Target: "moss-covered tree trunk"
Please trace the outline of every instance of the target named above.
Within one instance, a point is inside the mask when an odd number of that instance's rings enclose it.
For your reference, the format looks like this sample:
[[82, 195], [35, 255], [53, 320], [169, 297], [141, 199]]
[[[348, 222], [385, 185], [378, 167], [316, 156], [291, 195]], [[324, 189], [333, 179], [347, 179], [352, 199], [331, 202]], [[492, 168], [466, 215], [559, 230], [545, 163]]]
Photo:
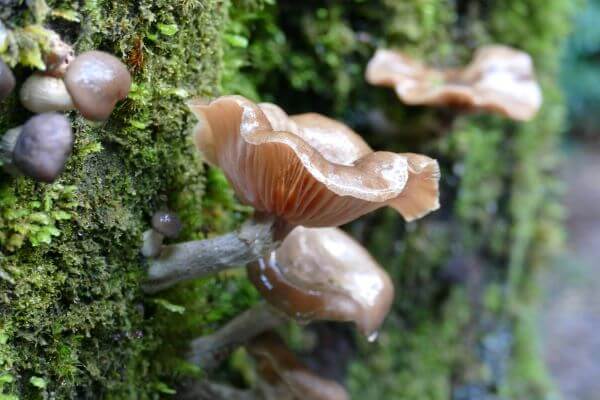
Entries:
[[[359, 351], [343, 378], [355, 399], [420, 399], [545, 398], [549, 387], [535, 347], [531, 321], [532, 279], [561, 241], [561, 210], [556, 201], [557, 138], [561, 128], [563, 107], [555, 83], [559, 46], [567, 30], [572, 4], [570, 0], [447, 1], [393, 0], [362, 1], [178, 0], [0, 0], [0, 18], [10, 33], [6, 47], [0, 42], [0, 57], [13, 67], [20, 82], [40, 64], [39, 46], [45, 41], [38, 24], [55, 31], [79, 50], [101, 49], [122, 58], [135, 77], [132, 92], [105, 123], [91, 124], [73, 112], [69, 114], [76, 133], [75, 150], [61, 178], [55, 184], [39, 184], [27, 178], [0, 174], [0, 398], [156, 398], [169, 395], [183, 376], [199, 376], [198, 370], [182, 361], [181, 352], [189, 338], [211, 331], [258, 299], [242, 272], [186, 284], [158, 296], [146, 297], [139, 290], [145, 267], [139, 253], [141, 235], [155, 209], [176, 209], [186, 225], [180, 241], [232, 230], [250, 211], [238, 205], [219, 170], [204, 169], [188, 137], [193, 120], [183, 102], [193, 96], [208, 97], [227, 92], [276, 102], [291, 112], [314, 111], [338, 117], [355, 126], [376, 149], [422, 152], [438, 158], [443, 168], [442, 210], [416, 223], [405, 224], [391, 212], [382, 211], [356, 222], [348, 229], [367, 244], [397, 282], [395, 307], [375, 345], [357, 339]], [[531, 53], [545, 94], [545, 105], [536, 120], [522, 125], [498, 117], [462, 115], [452, 112], [402, 106], [390, 90], [368, 86], [363, 79], [365, 64], [378, 45], [400, 48], [440, 66], [463, 64], [479, 45], [500, 42]], [[23, 123], [29, 116], [14, 95], [0, 104], [0, 132]], [[252, 381], [242, 352], [218, 376], [237, 385]]]

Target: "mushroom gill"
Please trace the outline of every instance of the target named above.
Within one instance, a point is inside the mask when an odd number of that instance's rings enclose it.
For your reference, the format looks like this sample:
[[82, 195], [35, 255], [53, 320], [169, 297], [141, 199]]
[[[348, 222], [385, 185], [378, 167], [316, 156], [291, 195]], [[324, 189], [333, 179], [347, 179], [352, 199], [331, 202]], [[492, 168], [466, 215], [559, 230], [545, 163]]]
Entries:
[[500, 114], [515, 120], [524, 121], [533, 118], [541, 106], [542, 100], [541, 90], [535, 78], [533, 64], [530, 56], [526, 53], [509, 47], [499, 45], [483, 46], [477, 50], [471, 62], [462, 69], [437, 69], [425, 65], [398, 51], [379, 49], [368, 63], [365, 76], [367, 81], [373, 85], [393, 87], [401, 100], [410, 105], [423, 105], [446, 106]]
[[345, 388], [335, 381], [320, 377], [303, 365], [276, 334], [268, 332], [257, 337], [249, 343], [247, 347], [248, 351], [257, 362], [257, 370], [261, 379], [261, 387], [264, 397], [269, 400], [280, 400], [284, 399], [295, 400], [348, 400], [349, 396]]
[[346, 233], [337, 228], [312, 228], [296, 227], [286, 238], [280, 247], [267, 258], [251, 264], [247, 267], [249, 279], [269, 303], [292, 318], [302, 321], [320, 320], [353, 321], [361, 333], [368, 337], [376, 333], [386, 316], [392, 304], [394, 293], [393, 285], [388, 275], [362, 246]]
[[188, 104], [199, 120], [194, 135], [197, 146], [208, 162], [222, 168], [241, 201], [254, 207], [258, 212], [275, 216], [292, 226], [301, 225], [312, 227], [337, 226], [348, 222], [378, 208], [388, 205], [396, 208], [408, 222], [438, 208], [438, 192], [439, 169], [436, 161], [424, 156], [386, 152], [373, 152], [360, 136], [343, 124], [317, 114], [304, 114], [290, 117], [277, 106], [265, 103], [257, 105], [241, 96], [224, 96], [208, 104], [196, 102]]

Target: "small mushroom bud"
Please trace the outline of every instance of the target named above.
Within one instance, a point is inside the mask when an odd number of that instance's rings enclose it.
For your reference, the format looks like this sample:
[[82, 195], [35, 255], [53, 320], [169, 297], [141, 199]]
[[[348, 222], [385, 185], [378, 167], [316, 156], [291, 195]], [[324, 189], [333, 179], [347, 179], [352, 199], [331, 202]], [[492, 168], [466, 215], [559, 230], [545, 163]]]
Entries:
[[248, 265], [248, 275], [250, 280], [269, 303], [292, 318], [302, 322], [317, 320], [352, 321], [356, 324], [360, 332], [371, 340], [377, 338], [377, 331], [391, 308], [394, 292], [392, 281], [387, 274], [361, 245], [339, 228], [311, 228], [297, 227], [287, 237], [279, 248], [268, 257]]
[[35, 113], [41, 113], [57, 111], [66, 111], [74, 109], [74, 105], [70, 96], [62, 79], [51, 76], [43, 75], [39, 73], [35, 73], [26, 80], [20, 90], [20, 98], [21, 102], [26, 109]]
[[76, 107], [86, 119], [97, 121], [106, 120], [112, 112], [117, 102], [127, 97], [132, 83], [130, 75], [125, 65], [117, 58], [107, 53], [99, 51], [90, 51], [77, 56], [68, 69], [65, 75], [65, 83]]
[[18, 137], [13, 152], [13, 162], [20, 172], [42, 182], [53, 182], [62, 171], [73, 147], [73, 135], [69, 121], [65, 116], [55, 113], [45, 113], [34, 116], [23, 125], [21, 133]]
[[257, 362], [257, 371], [260, 377], [259, 385], [264, 399], [271, 400], [348, 400], [349, 396], [345, 388], [337, 382], [318, 376], [304, 365], [275, 333], [267, 332], [251, 341], [247, 347], [248, 352]]
[[4, 100], [13, 90], [16, 83], [15, 78], [10, 68], [0, 59], [0, 101]]
[[59, 78], [64, 76], [69, 66], [75, 58], [75, 54], [73, 48], [62, 40], [57, 34], [50, 40], [48, 51], [44, 54], [44, 62], [46, 66], [45, 74], [48, 75]]
[[142, 244], [141, 254], [146, 257], [155, 257], [159, 255], [161, 251], [164, 237], [173, 238], [177, 237], [182, 228], [182, 223], [176, 214], [168, 211], [157, 211], [152, 218], [152, 223], [153, 229], [148, 230], [143, 233], [143, 246]]
[[153, 214], [152, 221], [152, 225], [154, 229], [163, 235], [169, 238], [176, 238], [179, 234], [182, 228], [182, 224], [180, 220], [176, 214], [171, 212], [165, 211], [159, 211]]
[[6, 171], [12, 174], [19, 174], [18, 170], [14, 167], [13, 162], [13, 152], [18, 138], [22, 130], [22, 126], [18, 126], [18, 127], [10, 129], [3, 135], [0, 141], [0, 163]]

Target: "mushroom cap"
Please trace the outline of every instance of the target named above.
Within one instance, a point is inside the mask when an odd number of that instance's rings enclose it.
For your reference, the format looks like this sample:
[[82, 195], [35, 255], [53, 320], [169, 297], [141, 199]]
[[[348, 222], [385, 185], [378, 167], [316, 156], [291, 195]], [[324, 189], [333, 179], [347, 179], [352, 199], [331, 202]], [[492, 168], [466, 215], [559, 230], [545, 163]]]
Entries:
[[224, 96], [210, 103], [190, 102], [189, 106], [199, 120], [194, 133], [195, 142], [207, 161], [222, 168], [241, 201], [254, 207], [257, 211], [279, 217], [291, 225], [301, 225], [313, 227], [341, 225], [378, 208], [388, 205], [394, 207], [408, 220], [418, 218], [439, 207], [438, 198], [439, 168], [435, 160], [414, 154], [397, 154], [389, 152], [375, 152], [353, 131], [343, 124], [317, 114], [304, 114], [290, 117], [278, 107], [271, 104], [255, 104], [241, 96]]
[[351, 321], [355, 322], [360, 332], [366, 336], [370, 336], [375, 333], [384, 320], [391, 307], [394, 295], [393, 283], [387, 274], [363, 247], [349, 235], [337, 228], [312, 228], [296, 227], [286, 238], [280, 247], [267, 258], [251, 264], [247, 268], [250, 281], [254, 284], [268, 302], [292, 318], [302, 321], [319, 320]]
[[13, 162], [22, 173], [42, 182], [53, 182], [62, 171], [73, 147], [73, 136], [69, 121], [65, 116], [55, 113], [44, 113], [32, 117], [24, 124], [13, 151]]
[[[258, 366], [257, 370], [263, 381], [278, 391], [276, 399], [288, 398], [296, 400], [348, 400], [349, 396], [344, 387], [334, 381], [322, 378], [316, 375], [300, 362], [277, 335], [271, 332], [266, 332], [252, 340], [247, 347], [250, 354], [257, 360]], [[286, 395], [291, 397], [282, 397]]]
[[62, 79], [35, 73], [30, 76], [24, 83], [21, 88], [19, 93], [21, 102], [26, 109], [35, 113], [42, 113], [56, 111], [66, 111], [74, 109], [74, 105], [70, 96]]
[[75, 54], [73, 48], [62, 40], [58, 34], [54, 34], [50, 40], [48, 51], [44, 53], [44, 62], [46, 66], [45, 74], [55, 77], [63, 77], [68, 68], [75, 58]]
[[131, 77], [125, 65], [117, 58], [107, 53], [99, 51], [89, 51], [78, 55], [68, 68], [64, 78], [66, 86], [76, 107], [87, 120], [102, 121], [109, 117], [118, 101], [127, 97], [132, 83]]
[[154, 229], [163, 235], [169, 238], [173, 238], [177, 237], [180, 232], [182, 228], [182, 224], [179, 218], [175, 213], [166, 211], [158, 211], [153, 214], [152, 220], [152, 225]]
[[10, 68], [0, 58], [0, 101], [4, 100], [13, 90], [16, 84], [15, 78]]
[[425, 105], [446, 106], [497, 113], [516, 120], [524, 121], [533, 118], [541, 106], [542, 100], [541, 89], [535, 79], [531, 57], [526, 53], [504, 46], [493, 45], [483, 47], [477, 50], [471, 63], [461, 69], [436, 70], [425, 65], [400, 52], [382, 49], [377, 50], [374, 56], [369, 62], [366, 72], [366, 80], [373, 85], [394, 87], [399, 98], [408, 105]]

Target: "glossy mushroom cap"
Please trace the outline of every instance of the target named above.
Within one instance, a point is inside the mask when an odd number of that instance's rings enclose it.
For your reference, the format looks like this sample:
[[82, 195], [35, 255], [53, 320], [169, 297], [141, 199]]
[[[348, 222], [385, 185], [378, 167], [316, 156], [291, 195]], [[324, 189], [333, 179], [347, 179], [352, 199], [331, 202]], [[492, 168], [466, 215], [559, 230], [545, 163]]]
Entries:
[[177, 237], [180, 232], [182, 228], [182, 224], [180, 220], [176, 214], [171, 212], [163, 211], [159, 211], [153, 214], [152, 220], [152, 224], [153, 228], [161, 234], [169, 238], [173, 238]]
[[10, 68], [0, 59], [0, 101], [4, 100], [14, 89], [16, 83], [15, 78]]
[[312, 228], [296, 227], [286, 238], [280, 247], [267, 258], [251, 264], [247, 268], [250, 281], [254, 284], [268, 302], [291, 317], [300, 321], [320, 320], [353, 321], [361, 333], [368, 337], [376, 333], [390, 309], [395, 294], [392, 282], [388, 275], [362, 246], [351, 237], [338, 228]]
[[62, 79], [35, 73], [28, 78], [21, 87], [19, 94], [22, 105], [27, 109], [35, 113], [41, 113], [57, 111], [66, 111], [74, 109], [74, 105]]
[[65, 83], [76, 107], [87, 120], [102, 121], [109, 117], [118, 101], [127, 97], [132, 83], [131, 77], [125, 65], [117, 58], [107, 53], [99, 51], [91, 51], [80, 54], [70, 65], [65, 75]]
[[61, 114], [53, 113], [35, 115], [24, 124], [13, 151], [13, 161], [15, 165], [22, 173], [42, 182], [53, 182], [62, 171], [73, 147], [73, 137], [69, 120]]
[[505, 46], [488, 46], [478, 49], [471, 63], [461, 69], [438, 70], [427, 66], [400, 52], [382, 49], [378, 50], [368, 64], [366, 72], [366, 81], [375, 85], [393, 87], [401, 100], [409, 105], [425, 105], [446, 106], [501, 114], [512, 119], [525, 121], [533, 118], [541, 106], [542, 100], [541, 90], [535, 79], [532, 60], [528, 54]]
[[394, 207], [408, 220], [418, 218], [439, 207], [438, 198], [439, 167], [436, 161], [424, 156], [408, 153], [373, 152], [359, 136], [345, 125], [317, 114], [304, 114], [290, 117], [278, 107], [271, 104], [255, 104], [241, 96], [224, 96], [210, 103], [190, 102], [189, 106], [199, 120], [194, 132], [195, 142], [207, 161], [222, 168], [241, 201], [252, 206], [259, 212], [276, 216], [293, 226], [298, 225], [313, 227], [341, 225], [378, 208], [388, 205]]
[[301, 363], [276, 334], [268, 332], [257, 337], [250, 342], [247, 347], [249, 352], [257, 362], [258, 372], [263, 381], [267, 384], [273, 395], [267, 395], [267, 400], [281, 400], [285, 399], [296, 400], [348, 400], [349, 396], [345, 388], [336, 382], [322, 378], [316, 375]]

